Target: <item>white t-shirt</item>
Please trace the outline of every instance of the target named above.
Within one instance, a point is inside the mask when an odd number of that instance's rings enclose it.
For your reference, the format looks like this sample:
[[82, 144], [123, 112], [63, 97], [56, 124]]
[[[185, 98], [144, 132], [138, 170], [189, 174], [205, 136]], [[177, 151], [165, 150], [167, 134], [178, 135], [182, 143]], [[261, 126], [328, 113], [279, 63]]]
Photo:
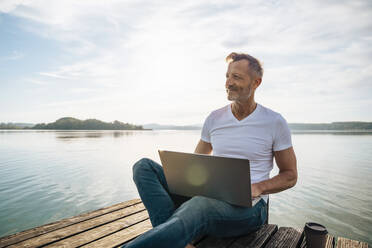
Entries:
[[[201, 134], [201, 139], [206, 142], [211, 143], [213, 150], [213, 155], [219, 156], [250, 159], [251, 183], [256, 183], [268, 179], [273, 166], [273, 161], [274, 151], [278, 151], [286, 149], [292, 146], [291, 135], [287, 122], [280, 114], [258, 104], [255, 110], [248, 116], [240, 121], [233, 115], [230, 104], [225, 106], [210, 113], [204, 123]], [[268, 196], [262, 194], [262, 198], [267, 202]]]

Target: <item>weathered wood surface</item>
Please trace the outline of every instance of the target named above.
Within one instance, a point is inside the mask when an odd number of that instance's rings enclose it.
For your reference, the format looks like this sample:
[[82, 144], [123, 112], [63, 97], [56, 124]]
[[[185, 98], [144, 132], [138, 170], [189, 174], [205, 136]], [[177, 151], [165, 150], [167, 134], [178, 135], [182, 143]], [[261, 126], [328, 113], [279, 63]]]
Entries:
[[124, 208], [141, 202], [141, 199], [134, 199], [122, 203], [116, 204], [112, 206], [106, 207], [92, 212], [86, 213], [59, 221], [51, 223], [38, 227], [27, 230], [11, 235], [4, 237], [0, 239], [0, 248], [4, 247], [21, 242], [22, 241], [35, 237], [65, 227], [73, 225], [77, 223], [98, 217]]
[[97, 228], [92, 229], [59, 241], [47, 246], [50, 247], [77, 247], [94, 241], [99, 239], [103, 237], [109, 236], [110, 237], [118, 232], [120, 233], [123, 229], [128, 231], [128, 229], [132, 229], [136, 224], [142, 225], [143, 233], [148, 230], [144, 224], [143, 226], [142, 221], [148, 220], [148, 213], [145, 211], [141, 211], [141, 212], [131, 215], [125, 218], [120, 219]]
[[265, 247], [268, 248], [281, 248], [279, 247], [293, 248], [297, 247], [299, 243], [302, 236], [302, 232], [290, 227], [280, 227], [279, 229], [273, 236]]
[[352, 240], [341, 237], [340, 236], [337, 240], [337, 248], [368, 248], [368, 244], [363, 242]]
[[234, 241], [234, 242], [231, 246], [231, 248], [260, 248], [265, 246], [269, 241], [272, 236], [276, 233], [278, 229], [277, 225], [267, 224], [260, 229], [252, 234], [241, 237]]
[[[91, 247], [118, 247], [134, 239], [152, 228], [146, 209], [139, 199], [135, 199], [108, 207], [38, 227], [34, 228], [5, 237], [0, 238], [0, 248], [5, 247]], [[290, 227], [281, 227], [278, 229], [277, 225], [267, 224], [260, 229], [249, 234], [237, 237], [224, 238], [220, 238], [208, 236], [196, 238], [192, 243], [198, 248], [250, 248], [297, 247], [306, 248], [306, 242], [302, 230], [298, 230]], [[343, 238], [338, 238], [337, 243], [337, 248], [367, 248], [368, 244]], [[335, 240], [332, 236], [328, 236], [326, 248], [334, 247]]]
[[[21, 247], [34, 248], [43, 245], [51, 244], [58, 241], [62, 238], [70, 237], [66, 242], [72, 242], [73, 237], [77, 234], [85, 239], [84, 237], [91, 238], [84, 235], [86, 231], [90, 231], [90, 235], [95, 234], [102, 235], [107, 230], [101, 231], [101, 229], [108, 229], [103, 225], [107, 225], [111, 229], [113, 225], [115, 229], [120, 229], [120, 224], [125, 225], [126, 221], [121, 218], [128, 217], [130, 224], [138, 222], [148, 217], [148, 215], [144, 208], [143, 204], [139, 203], [116, 211], [109, 214], [102, 215], [95, 218], [91, 219], [72, 225], [49, 232], [23, 241], [14, 245], [8, 247]], [[146, 213], [144, 218], [143, 215], [135, 216], [130, 216], [141, 211]], [[93, 239], [98, 235], [93, 235]], [[116, 224], [111, 222], [116, 221]], [[97, 231], [93, 230], [97, 228]], [[99, 238], [103, 236], [98, 236]]]
[[[325, 248], [334, 248], [335, 242], [334, 237], [330, 235], [327, 235], [327, 239]], [[306, 237], [304, 237], [300, 246], [300, 248], [304, 248], [308, 247], [306, 245]]]
[[115, 247], [122, 244], [127, 242], [135, 238], [141, 234], [151, 229], [152, 227], [150, 220], [149, 219], [145, 221], [129, 227], [125, 229], [115, 233], [109, 236], [107, 236], [94, 242], [87, 244], [81, 247], [88, 248], [86, 247], [92, 248], [113, 247]]
[[232, 237], [234, 238], [223, 238], [211, 237], [207, 237], [200, 242], [201, 243], [195, 244], [193, 245], [197, 247], [198, 248], [220, 248], [231, 247], [231, 244], [238, 238]]

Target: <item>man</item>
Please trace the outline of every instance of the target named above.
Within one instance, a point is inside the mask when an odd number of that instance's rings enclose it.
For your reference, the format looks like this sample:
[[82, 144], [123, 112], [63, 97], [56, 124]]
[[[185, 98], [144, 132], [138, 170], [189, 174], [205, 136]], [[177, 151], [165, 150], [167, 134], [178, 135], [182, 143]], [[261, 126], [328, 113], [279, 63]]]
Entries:
[[[261, 197], [260, 201], [252, 208], [241, 207], [232, 205], [225, 202], [201, 196], [197, 196], [190, 198], [180, 199], [169, 193], [162, 167], [151, 159], [142, 159], [133, 166], [133, 177], [142, 200], [149, 213], [150, 219], [154, 228], [145, 233], [123, 247], [131, 248], [136, 247], [171, 247], [175, 248], [194, 247], [188, 243], [197, 237], [205, 234], [214, 236], [225, 237], [242, 235], [258, 229], [266, 220], [266, 215], [268, 194], [279, 192], [294, 186], [297, 180], [296, 157], [292, 146], [290, 133], [287, 123], [281, 115], [255, 102], [254, 95], [256, 90], [262, 82], [263, 70], [259, 61], [248, 54], [231, 53], [226, 59], [228, 63], [225, 86], [228, 98], [232, 103], [214, 111], [205, 120], [200, 139], [194, 153], [209, 154], [213, 151], [213, 155], [250, 159], [251, 169], [252, 197]], [[279, 174], [269, 180], [269, 174], [273, 166], [273, 156], [279, 169]]]

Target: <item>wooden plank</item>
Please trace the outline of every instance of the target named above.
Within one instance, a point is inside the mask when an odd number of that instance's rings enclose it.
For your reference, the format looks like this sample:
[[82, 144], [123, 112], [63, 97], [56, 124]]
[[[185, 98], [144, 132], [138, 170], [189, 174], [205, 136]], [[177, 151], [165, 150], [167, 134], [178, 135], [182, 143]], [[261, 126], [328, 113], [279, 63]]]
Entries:
[[272, 236], [276, 233], [278, 229], [277, 225], [267, 224], [265, 225], [264, 225], [258, 230], [248, 235], [243, 236], [236, 239], [230, 247], [233, 248], [260, 248], [265, 246], [269, 241]]
[[115, 247], [123, 244], [152, 229], [152, 225], [149, 219], [131, 226], [113, 234], [93, 242], [80, 247], [90, 248]]
[[327, 234], [327, 239], [325, 248], [334, 248], [335, 246], [335, 240], [333, 236]]
[[[326, 243], [325, 248], [334, 248], [335, 241], [333, 236], [329, 235], [327, 235], [327, 239]], [[307, 247], [306, 242], [306, 236], [305, 236], [302, 241], [300, 247], [301, 248], [305, 248]]]
[[265, 225], [258, 230], [247, 235], [236, 237], [225, 238], [221, 238], [209, 236], [195, 246], [199, 248], [216, 247], [222, 248], [223, 247], [239, 248], [246, 247], [258, 247], [256, 248], [262, 247], [266, 244], [271, 236], [277, 231], [278, 227], [275, 225]]
[[0, 248], [14, 244], [28, 239], [34, 237], [68, 226], [96, 217], [115, 211], [119, 210], [132, 205], [140, 203], [142, 201], [139, 199], [134, 199], [124, 202], [120, 203], [93, 211], [69, 218], [68, 218], [41, 226], [30, 229], [7, 236], [0, 238]]
[[45, 246], [49, 248], [54, 247], [62, 247], [69, 248], [81, 246], [109, 235], [135, 224], [143, 221], [149, 219], [148, 212], [144, 210], [140, 212], [118, 220], [105, 225], [100, 226], [70, 237], [51, 244], [52, 245]]
[[237, 238], [238, 237], [221, 238], [209, 236], [206, 237], [206, 238], [202, 240], [199, 244], [196, 245], [197, 248], [222, 248], [229, 247]]
[[62, 228], [56, 230], [30, 239], [25, 240], [19, 243], [9, 246], [10, 247], [19, 247], [19, 246], [27, 248], [43, 246], [71, 236], [88, 230], [107, 223], [113, 222], [113, 221], [135, 213], [144, 210], [144, 207], [142, 203], [139, 203], [107, 214], [81, 222]]
[[341, 237], [338, 237], [337, 242], [337, 248], [368, 248], [368, 244], [364, 242], [353, 240]]
[[284, 247], [288, 248], [295, 247], [299, 244], [302, 234], [302, 232], [290, 227], [280, 227], [279, 229], [272, 237], [269, 241], [265, 248], [275, 248]]

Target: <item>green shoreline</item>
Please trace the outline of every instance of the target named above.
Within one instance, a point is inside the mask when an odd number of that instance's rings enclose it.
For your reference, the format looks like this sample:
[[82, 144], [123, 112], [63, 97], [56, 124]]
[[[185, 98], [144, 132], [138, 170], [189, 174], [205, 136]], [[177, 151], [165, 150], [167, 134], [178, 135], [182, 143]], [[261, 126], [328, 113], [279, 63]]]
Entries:
[[[24, 123], [0, 123], [0, 129], [17, 129], [58, 130], [160, 130], [164, 129], [175, 130], [197, 130], [201, 129], [201, 125], [190, 125], [184, 126], [149, 124], [144, 126], [125, 123], [116, 120], [113, 122], [105, 122], [95, 119], [80, 120], [72, 117], [59, 118], [57, 121], [48, 124], [42, 123], [36, 124], [36, 125]], [[335, 132], [340, 131], [361, 132], [372, 131], [372, 122], [350, 121], [352, 122], [313, 123], [288, 123], [289, 127], [292, 131], [301, 132], [299, 131], [314, 132]]]
[[105, 122], [95, 119], [80, 120], [75, 118], [69, 117], [61, 118], [54, 122], [46, 124], [44, 123], [40, 123], [33, 126], [27, 126], [23, 127], [15, 125], [0, 123], [0, 129], [27, 129], [48, 130], [145, 130], [141, 125], [135, 125], [121, 122], [116, 120], [112, 122]]

